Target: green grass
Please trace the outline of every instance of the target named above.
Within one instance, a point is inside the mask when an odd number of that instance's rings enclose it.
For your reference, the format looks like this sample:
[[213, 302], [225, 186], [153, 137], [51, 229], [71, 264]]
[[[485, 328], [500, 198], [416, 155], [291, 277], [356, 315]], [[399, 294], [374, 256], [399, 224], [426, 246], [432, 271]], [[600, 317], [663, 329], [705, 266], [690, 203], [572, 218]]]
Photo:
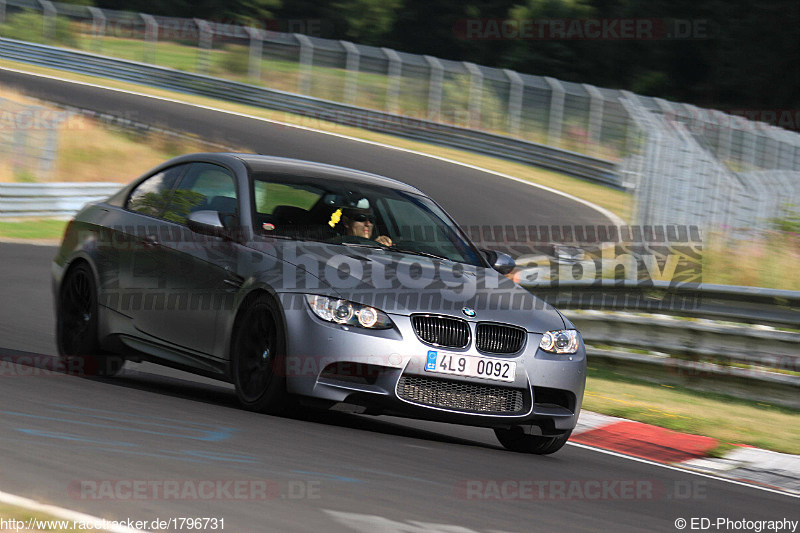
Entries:
[[747, 401], [715, 393], [691, 391], [678, 386], [653, 384], [622, 373], [603, 368], [590, 367], [583, 407], [588, 410], [638, 421], [682, 432], [707, 436], [718, 439], [721, 444], [714, 453], [722, 453], [726, 444], [745, 444], [785, 453], [800, 454], [800, 412], [792, 409]]
[[797, 274], [797, 266], [800, 262], [800, 236], [775, 231], [761, 233], [746, 239], [727, 237], [720, 233], [710, 233], [706, 235], [702, 253], [703, 269], [703, 282], [715, 284], [753, 286], [789, 290], [800, 290], [800, 278]]
[[[6, 521], [11, 520], [22, 521], [27, 525], [28, 520], [32, 519], [39, 522], [39, 527], [35, 531], [50, 531], [62, 533], [72, 533], [85, 532], [86, 529], [75, 528], [71, 527], [74, 521], [61, 519], [42, 512], [31, 511], [23, 507], [14, 505], [0, 503], [0, 517]], [[42, 527], [45, 526], [55, 526], [54, 522], [68, 522], [71, 526], [66, 528], [54, 527]], [[34, 531], [21, 527], [18, 531]], [[12, 527], [2, 531], [16, 531]], [[104, 530], [94, 530], [97, 531], [106, 531]], [[45, 523], [50, 522], [50, 524], [42, 524]]]
[[27, 219], [23, 221], [0, 221], [0, 238], [11, 239], [40, 240], [58, 240], [62, 238], [68, 221], [49, 219]]

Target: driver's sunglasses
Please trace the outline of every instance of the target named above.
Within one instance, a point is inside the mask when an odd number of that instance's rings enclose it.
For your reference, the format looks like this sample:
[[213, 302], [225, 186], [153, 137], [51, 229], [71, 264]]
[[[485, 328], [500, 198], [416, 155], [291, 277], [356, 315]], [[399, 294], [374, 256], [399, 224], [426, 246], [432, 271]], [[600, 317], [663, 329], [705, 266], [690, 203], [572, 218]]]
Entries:
[[370, 221], [368, 222], [375, 223], [375, 219], [374, 215], [358, 214], [348, 217], [355, 222], [365, 222]]

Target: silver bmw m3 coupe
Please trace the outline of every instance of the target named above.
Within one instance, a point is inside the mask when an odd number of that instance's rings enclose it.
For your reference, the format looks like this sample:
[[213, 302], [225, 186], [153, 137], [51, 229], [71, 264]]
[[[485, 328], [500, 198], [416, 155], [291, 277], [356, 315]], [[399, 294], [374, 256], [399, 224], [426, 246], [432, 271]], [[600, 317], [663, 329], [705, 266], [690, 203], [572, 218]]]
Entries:
[[245, 409], [277, 414], [299, 404], [370, 414], [386, 414], [493, 428], [501, 444], [510, 450], [541, 454], [552, 453], [563, 447], [577, 421], [585, 387], [586, 359], [582, 339], [572, 324], [557, 311], [505, 277], [514, 267], [513, 259], [501, 252], [478, 249], [437, 203], [410, 185], [376, 175], [317, 163], [245, 154], [195, 154], [172, 159], [139, 178], [107, 200], [86, 206], [68, 226], [53, 265], [58, 350], [68, 368], [85, 374], [114, 375], [127, 360], [153, 362], [232, 382]]

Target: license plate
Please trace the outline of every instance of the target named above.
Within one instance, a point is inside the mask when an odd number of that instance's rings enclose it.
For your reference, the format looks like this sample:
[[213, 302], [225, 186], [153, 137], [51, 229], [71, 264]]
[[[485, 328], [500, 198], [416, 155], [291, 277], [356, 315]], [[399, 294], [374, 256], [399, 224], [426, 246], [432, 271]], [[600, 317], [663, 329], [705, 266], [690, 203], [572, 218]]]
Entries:
[[427, 356], [425, 370], [431, 372], [489, 379], [507, 382], [514, 382], [516, 372], [516, 362], [482, 357], [472, 356], [429, 350]]

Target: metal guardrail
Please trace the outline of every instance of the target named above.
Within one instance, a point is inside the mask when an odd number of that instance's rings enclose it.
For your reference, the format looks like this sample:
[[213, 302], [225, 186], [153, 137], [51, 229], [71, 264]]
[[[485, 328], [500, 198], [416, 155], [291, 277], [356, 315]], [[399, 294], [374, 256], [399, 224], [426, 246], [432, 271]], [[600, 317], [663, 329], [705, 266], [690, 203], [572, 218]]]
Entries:
[[581, 154], [504, 136], [382, 112], [191, 73], [92, 54], [0, 38], [0, 56], [11, 60], [81, 73], [126, 81], [276, 110], [291, 112], [337, 123], [470, 151], [554, 170], [568, 175], [619, 188], [624, 187], [615, 163]]
[[653, 315], [641, 316], [622, 313], [573, 312], [566, 314], [577, 326], [586, 342], [601, 345], [644, 349], [655, 352], [677, 354], [694, 358], [723, 357], [727, 360], [773, 368], [787, 366], [786, 370], [800, 371], [800, 332], [794, 332], [725, 323], [715, 323], [707, 320], [693, 321]]
[[785, 327], [800, 329], [800, 291], [794, 291], [749, 287], [703, 284], [678, 284], [665, 281], [644, 282], [621, 280], [582, 280], [565, 282], [522, 285], [541, 299], [559, 309], [587, 309], [655, 313]]
[[[647, 283], [605, 280], [598, 282], [580, 281], [525, 285], [526, 288], [548, 303], [558, 308], [575, 324], [585, 341], [590, 362], [612, 368], [624, 368], [624, 374], [659, 383], [676, 385], [704, 392], [715, 392], [757, 402], [767, 402], [800, 410], [800, 342], [800, 291], [793, 291], [705, 284], [673, 284], [657, 281]], [[798, 331], [778, 330], [771, 326], [791, 328]], [[700, 320], [685, 319], [693, 316]]]
[[97, 183], [16, 183], [12, 184], [0, 183], [0, 218], [43, 217], [65, 217], [72, 216], [86, 204], [104, 199], [112, 195], [121, 188], [121, 184]]

